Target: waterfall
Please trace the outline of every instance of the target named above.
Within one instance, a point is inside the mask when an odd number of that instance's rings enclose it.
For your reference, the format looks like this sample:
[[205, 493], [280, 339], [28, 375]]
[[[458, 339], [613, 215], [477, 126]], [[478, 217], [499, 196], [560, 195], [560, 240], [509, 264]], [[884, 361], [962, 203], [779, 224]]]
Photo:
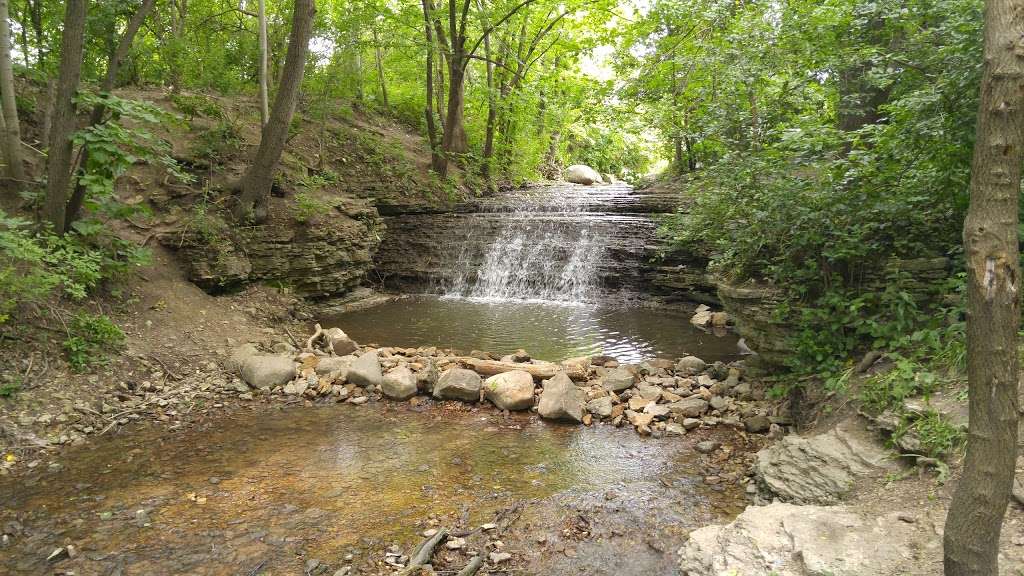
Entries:
[[597, 270], [609, 257], [609, 246], [623, 240], [611, 236], [624, 233], [639, 238], [638, 229], [629, 225], [621, 226], [623, 219], [605, 211], [626, 199], [632, 189], [624, 185], [589, 187], [567, 184], [537, 187], [490, 205], [491, 226], [477, 226], [470, 234], [490, 233], [492, 237], [484, 240], [465, 241], [455, 248], [455, 257], [444, 295], [488, 301], [519, 300], [580, 304], [594, 301], [602, 282]]

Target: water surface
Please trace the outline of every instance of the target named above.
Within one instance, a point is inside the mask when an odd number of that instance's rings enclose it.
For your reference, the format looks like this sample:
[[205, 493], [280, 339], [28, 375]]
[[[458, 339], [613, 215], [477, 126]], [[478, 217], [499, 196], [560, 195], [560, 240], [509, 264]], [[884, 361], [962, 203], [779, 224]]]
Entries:
[[[514, 574], [672, 574], [675, 550], [687, 530], [735, 515], [743, 503], [738, 489], [704, 485], [693, 444], [707, 433], [660, 439], [642, 438], [629, 429], [553, 425], [521, 413], [505, 420], [493, 410], [429, 408], [425, 413], [394, 404], [372, 404], [365, 406], [331, 405], [319, 407], [266, 408], [219, 418], [191, 430], [172, 433], [157, 427], [105, 439], [61, 454], [66, 468], [0, 480], [4, 500], [0, 522], [15, 537], [0, 553], [0, 574], [152, 575], [302, 575], [311, 559], [331, 566], [327, 574], [349, 564], [360, 574], [390, 573], [381, 563], [388, 545], [408, 550], [431, 519], [444, 526], [475, 526], [496, 520], [502, 526], [497, 533], [469, 537], [474, 546], [499, 537], [516, 556]], [[44, 559], [56, 547], [73, 543], [78, 555], [51, 567]], [[440, 566], [462, 566], [465, 557], [445, 551], [436, 559]], [[726, 442], [740, 437], [717, 433]]]
[[523, 347], [536, 358], [554, 361], [585, 355], [605, 354], [624, 362], [635, 362], [655, 357], [675, 358], [694, 353], [706, 361], [737, 359], [736, 337], [730, 333], [716, 335], [694, 327], [685, 313], [625, 305], [593, 306], [534, 301], [494, 301], [424, 296], [416, 296], [401, 299], [372, 308], [323, 319], [325, 326], [338, 326], [359, 342], [401, 347], [434, 346], [453, 348], [467, 352], [474, 349], [505, 355]]

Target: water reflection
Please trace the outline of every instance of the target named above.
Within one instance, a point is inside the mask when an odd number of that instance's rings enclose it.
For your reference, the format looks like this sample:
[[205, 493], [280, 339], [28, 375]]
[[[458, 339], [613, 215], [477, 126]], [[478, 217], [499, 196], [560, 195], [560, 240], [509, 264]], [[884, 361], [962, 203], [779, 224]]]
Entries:
[[686, 314], [627, 306], [599, 307], [536, 301], [504, 301], [418, 296], [399, 300], [373, 308], [335, 316], [324, 320], [325, 326], [339, 326], [359, 342], [401, 347], [437, 346], [464, 350], [479, 349], [504, 355], [522, 347], [538, 358], [559, 360], [575, 356], [604, 354], [625, 362], [634, 362], [658, 356], [677, 357], [687, 354], [696, 354], [709, 361], [734, 359], [736, 355], [736, 339], [731, 333], [718, 336], [699, 330], [690, 324]]

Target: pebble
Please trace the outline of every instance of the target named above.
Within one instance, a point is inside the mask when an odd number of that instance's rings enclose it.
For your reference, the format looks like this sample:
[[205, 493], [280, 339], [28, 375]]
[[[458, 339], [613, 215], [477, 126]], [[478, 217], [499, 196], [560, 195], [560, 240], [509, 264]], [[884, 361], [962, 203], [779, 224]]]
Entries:
[[491, 563], [494, 564], [499, 564], [507, 561], [512, 558], [512, 554], [505, 552], [491, 552], [488, 556]]
[[720, 442], [711, 440], [703, 441], [695, 445], [695, 450], [703, 454], [708, 454], [715, 451], [721, 446]]

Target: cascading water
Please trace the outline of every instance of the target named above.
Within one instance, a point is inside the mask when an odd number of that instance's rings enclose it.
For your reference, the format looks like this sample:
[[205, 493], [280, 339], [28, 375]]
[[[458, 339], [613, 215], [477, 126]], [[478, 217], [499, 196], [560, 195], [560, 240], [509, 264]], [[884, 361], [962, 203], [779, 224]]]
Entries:
[[[641, 242], [634, 249], [643, 250], [643, 242], [634, 226], [621, 227], [624, 217], [603, 211], [622, 202], [632, 189], [625, 185], [590, 187], [570, 185], [534, 188], [511, 198], [485, 207], [492, 209], [490, 226], [475, 227], [474, 233], [490, 233], [492, 237], [481, 243], [478, 238], [469, 238], [459, 247], [446, 293], [446, 297], [459, 297], [490, 301], [517, 300], [580, 304], [593, 301], [601, 283], [599, 268], [608, 259], [610, 246], [625, 241], [621, 235], [624, 231], [626, 241]], [[472, 254], [483, 248], [482, 258]], [[649, 228], [649, 222], [643, 222], [640, 227]]]

